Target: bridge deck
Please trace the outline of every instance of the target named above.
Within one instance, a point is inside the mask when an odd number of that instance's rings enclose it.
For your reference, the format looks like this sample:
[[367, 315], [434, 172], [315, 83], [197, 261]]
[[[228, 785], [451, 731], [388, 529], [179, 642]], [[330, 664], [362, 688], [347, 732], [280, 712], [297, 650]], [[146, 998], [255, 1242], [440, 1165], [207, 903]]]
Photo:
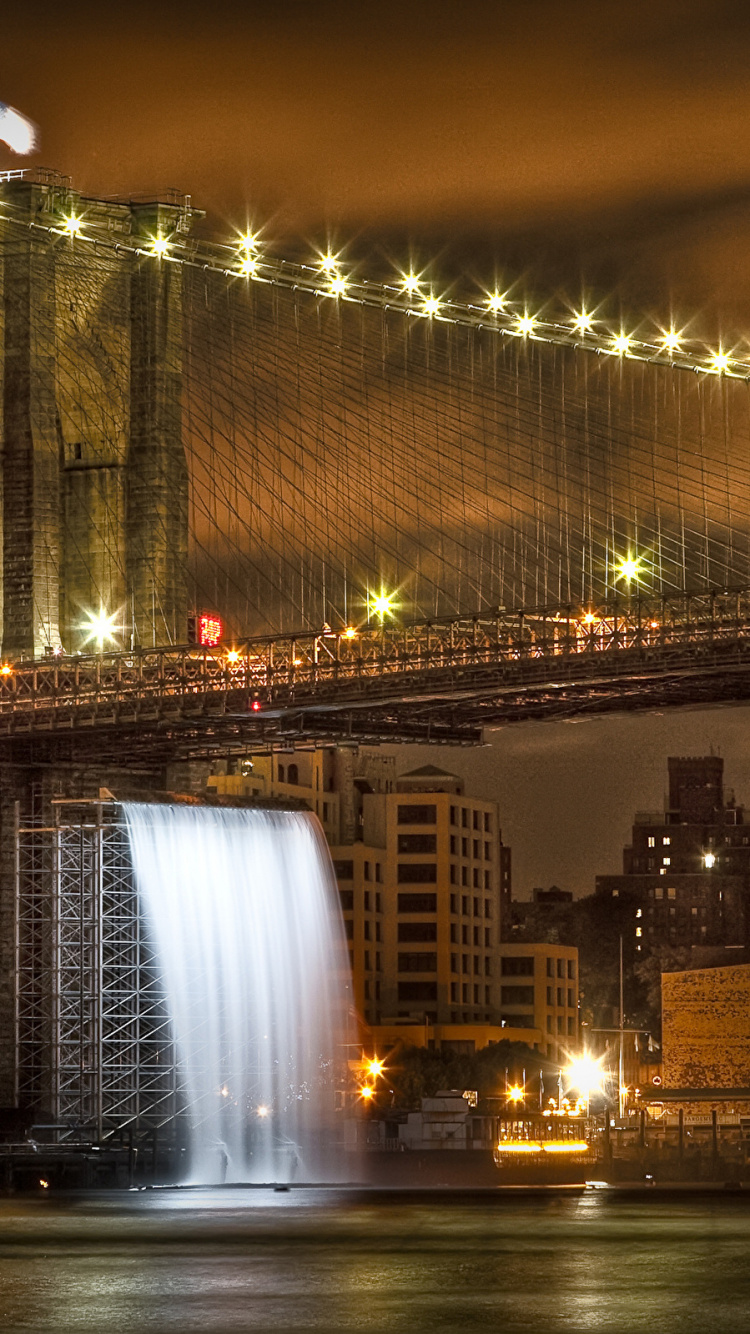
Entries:
[[170, 753], [186, 755], [284, 742], [304, 734], [308, 739], [435, 740], [478, 742], [483, 726], [526, 718], [549, 718], [595, 711], [742, 698], [750, 694], [750, 596], [747, 589], [652, 601], [641, 599], [582, 612], [567, 608], [548, 608], [417, 623], [281, 636], [207, 648], [168, 646], [6, 665], [0, 675], [0, 743], [67, 735], [75, 748], [118, 751], [123, 744], [152, 747], [157, 736]]

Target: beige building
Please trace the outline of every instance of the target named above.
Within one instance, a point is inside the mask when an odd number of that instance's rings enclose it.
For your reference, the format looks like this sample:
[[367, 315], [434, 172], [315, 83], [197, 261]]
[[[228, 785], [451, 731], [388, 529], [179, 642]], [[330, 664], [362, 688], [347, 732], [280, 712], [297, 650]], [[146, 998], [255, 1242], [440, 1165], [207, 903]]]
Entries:
[[253, 755], [238, 760], [236, 772], [226, 773], [226, 764], [219, 763], [207, 780], [208, 789], [218, 795], [302, 802], [318, 816], [330, 845], [351, 845], [362, 838], [362, 798], [365, 793], [392, 792], [395, 785], [395, 760], [390, 756], [353, 747], [328, 747], [274, 752], [270, 755]]
[[532, 1028], [540, 1032], [539, 1049], [546, 1055], [562, 1065], [567, 1063], [569, 1055], [577, 1051], [579, 1043], [578, 994], [578, 952], [576, 948], [557, 944], [501, 944], [499, 948], [500, 1002], [501, 1023], [516, 1028]]
[[362, 846], [331, 848], [351, 943], [355, 986], [363, 1017], [369, 1026], [499, 1025], [499, 980], [497, 964], [501, 895], [510, 878], [508, 850], [502, 846], [496, 804], [465, 796], [461, 779], [431, 765], [398, 778], [395, 791], [364, 794]]

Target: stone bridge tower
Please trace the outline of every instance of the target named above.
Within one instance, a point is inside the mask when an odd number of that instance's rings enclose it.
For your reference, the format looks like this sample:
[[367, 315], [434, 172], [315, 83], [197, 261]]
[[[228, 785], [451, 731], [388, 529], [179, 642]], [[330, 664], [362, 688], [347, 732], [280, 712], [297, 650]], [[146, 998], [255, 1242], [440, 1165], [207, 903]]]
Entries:
[[153, 253], [153, 238], [171, 238], [190, 229], [194, 213], [180, 201], [114, 201], [83, 198], [55, 174], [29, 172], [3, 184], [0, 214], [0, 437], [2, 441], [2, 657], [7, 661], [59, 652], [97, 651], [90, 620], [99, 616], [112, 620], [112, 648], [186, 641], [187, 469], [182, 437], [182, 265]]

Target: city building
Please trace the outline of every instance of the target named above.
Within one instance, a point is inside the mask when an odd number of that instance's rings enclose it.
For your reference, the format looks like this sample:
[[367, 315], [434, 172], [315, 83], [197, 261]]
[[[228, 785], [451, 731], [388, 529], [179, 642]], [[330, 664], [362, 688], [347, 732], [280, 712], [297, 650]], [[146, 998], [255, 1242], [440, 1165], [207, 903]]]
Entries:
[[[496, 803], [466, 797], [462, 779], [430, 765], [399, 777], [395, 792], [363, 794], [363, 842], [360, 848], [332, 847], [332, 853], [351, 941], [355, 989], [363, 1017], [370, 1026], [407, 1027], [417, 1030], [447, 1026], [500, 1027], [498, 955], [502, 893], [510, 890], [509, 852], [502, 843]], [[460, 1039], [442, 1036], [438, 1041], [473, 1041], [465, 1032]]]
[[663, 1085], [649, 1091], [648, 1102], [662, 1105], [668, 1114], [680, 1110], [689, 1115], [710, 1119], [711, 1112], [748, 1116], [750, 1108], [750, 964], [692, 969], [662, 974], [662, 1019]]
[[579, 1039], [578, 986], [578, 950], [574, 947], [556, 944], [501, 943], [499, 950], [500, 980], [500, 1022], [510, 1027], [535, 1029], [542, 1035], [534, 1045], [551, 1060], [564, 1064], [569, 1053], [577, 1048]]
[[297, 801], [317, 814], [330, 845], [351, 845], [362, 838], [362, 799], [366, 792], [393, 792], [396, 774], [394, 757], [352, 746], [301, 749], [242, 757], [232, 763], [216, 762], [207, 780], [208, 791], [220, 796]]
[[750, 879], [750, 824], [746, 823], [744, 808], [723, 793], [723, 758], [714, 756], [693, 758], [669, 757], [668, 761], [669, 789], [663, 812], [636, 812], [631, 844], [623, 850], [623, 874], [597, 876], [596, 894], [627, 901], [630, 906], [633, 938], [628, 944], [636, 956], [663, 948], [739, 948], [748, 942]]

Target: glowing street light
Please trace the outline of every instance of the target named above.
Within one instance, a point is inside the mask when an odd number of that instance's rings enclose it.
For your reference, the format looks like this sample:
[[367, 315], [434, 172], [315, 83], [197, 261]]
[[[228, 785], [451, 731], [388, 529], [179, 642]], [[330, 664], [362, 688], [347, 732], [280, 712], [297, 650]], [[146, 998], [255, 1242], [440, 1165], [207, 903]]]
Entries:
[[367, 1102], [371, 1100], [374, 1095], [374, 1091], [372, 1087], [367, 1084], [360, 1089], [360, 1095], [363, 1100]]
[[338, 257], [333, 254], [329, 251], [325, 255], [321, 255], [319, 261], [320, 268], [326, 273], [332, 275], [336, 273], [338, 266]]
[[491, 312], [496, 314], [502, 312], [505, 306], [505, 298], [496, 290], [493, 294], [488, 297], [487, 302], [488, 308]]
[[716, 855], [712, 852], [708, 851], [703, 856], [703, 864], [706, 869], [712, 869], [716, 862]]
[[260, 1105], [257, 1109], [256, 1113], [258, 1117], [262, 1119], [268, 1117], [270, 1109], [265, 1105]]
[[259, 248], [259, 234], [248, 231], [240, 235], [237, 243], [240, 251], [246, 254], [255, 251]]
[[367, 1071], [371, 1078], [375, 1079], [382, 1075], [384, 1068], [384, 1062], [375, 1057], [367, 1062]]
[[709, 369], [715, 373], [720, 374], [724, 373], [729, 369], [730, 363], [730, 356], [720, 348], [717, 352], [712, 355], [711, 361]]
[[347, 640], [354, 640], [357, 636], [357, 629], [351, 626], [347, 626], [343, 633], [343, 637]]
[[388, 616], [393, 616], [395, 604], [395, 593], [387, 593], [381, 589], [380, 593], [370, 598], [370, 611], [383, 620]]
[[422, 309], [424, 314], [430, 317], [436, 316], [440, 310], [440, 298], [431, 295], [430, 297], [425, 298]]
[[118, 613], [108, 615], [101, 605], [98, 613], [88, 612], [88, 622], [81, 627], [86, 632], [84, 643], [92, 641], [96, 644], [98, 652], [102, 652], [107, 641], [116, 642], [117, 634], [115, 627], [117, 621]]
[[630, 352], [631, 341], [630, 337], [622, 333], [613, 339], [613, 351], [619, 355], [626, 355]]
[[331, 279], [329, 286], [330, 294], [339, 297], [345, 295], [347, 288], [347, 279], [341, 275], [337, 275]]
[[669, 332], [664, 334], [661, 341], [663, 349], [670, 353], [674, 353], [680, 350], [681, 344], [681, 338], [672, 327]]
[[536, 317], [525, 312], [524, 315], [519, 317], [516, 325], [515, 332], [520, 335], [526, 337], [533, 333], [536, 325]]
[[622, 579], [628, 584], [639, 581], [643, 572], [643, 563], [641, 557], [635, 557], [628, 553], [628, 555], [619, 561], [615, 578], [617, 580]]
[[238, 271], [241, 276], [250, 277], [255, 277], [258, 267], [258, 260], [250, 255], [246, 255], [239, 261]]
[[509, 1101], [516, 1104], [524, 1100], [524, 1091], [523, 1087], [517, 1084], [513, 1084], [508, 1090], [507, 1095]]
[[160, 233], [150, 239], [150, 253], [154, 256], [161, 260], [168, 255], [170, 244], [169, 239]]
[[602, 1072], [599, 1059], [598, 1061], [585, 1052], [582, 1056], [573, 1061], [566, 1071], [571, 1085], [581, 1096], [585, 1103], [586, 1115], [588, 1115], [591, 1095], [602, 1091]]
[[574, 327], [581, 333], [585, 333], [591, 331], [592, 327], [592, 316], [584, 309], [574, 316]]
[[66, 235], [75, 238], [81, 234], [83, 227], [83, 221], [82, 217], [72, 212], [63, 218], [62, 228]]
[[419, 277], [410, 270], [409, 273], [402, 276], [401, 285], [404, 291], [408, 294], [412, 294], [419, 291], [420, 283]]

